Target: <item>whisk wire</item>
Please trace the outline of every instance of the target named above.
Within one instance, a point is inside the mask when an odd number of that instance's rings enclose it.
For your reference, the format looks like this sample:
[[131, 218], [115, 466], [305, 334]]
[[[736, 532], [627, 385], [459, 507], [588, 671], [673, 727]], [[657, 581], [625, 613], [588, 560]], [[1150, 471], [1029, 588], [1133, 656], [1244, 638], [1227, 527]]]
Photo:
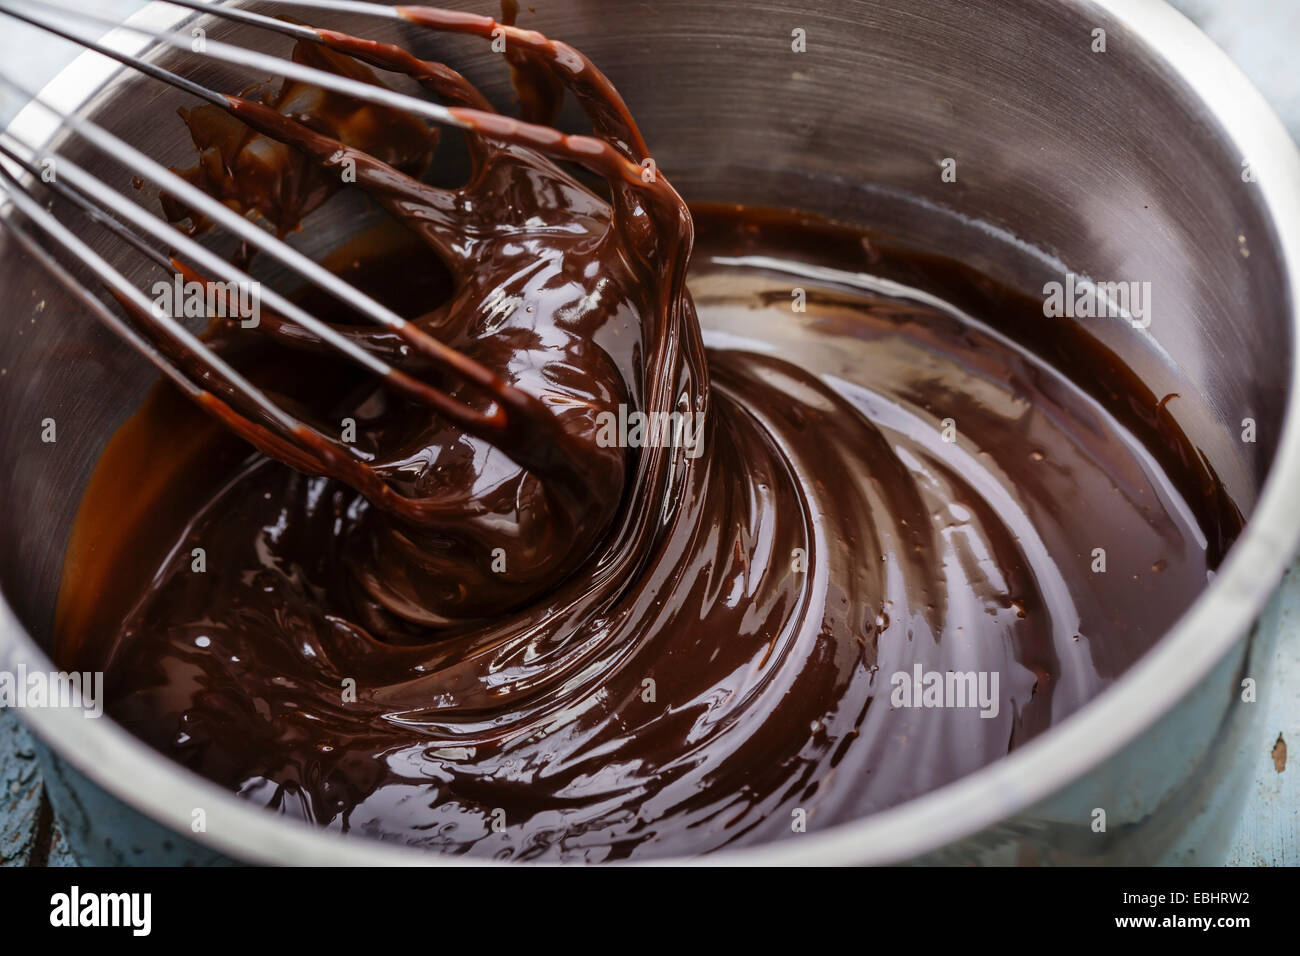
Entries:
[[[28, 195], [11, 173], [0, 167], [0, 184], [9, 199], [26, 217], [93, 272], [112, 292], [119, 301], [130, 305], [138, 314], [149, 315], [155, 306], [140, 290], [54, 216]], [[294, 432], [302, 425], [272, 402], [218, 355], [207, 347], [180, 323], [173, 322], [160, 325], [160, 331], [177, 344], [204, 356], [217, 371], [255, 403], [268, 419], [287, 432]]]
[[[118, 318], [9, 212], [0, 209], [0, 222], [80, 301], [95, 300], [92, 312], [200, 402], [218, 413], [258, 446], [305, 468], [344, 467], [359, 489], [398, 511], [413, 512], [418, 503], [396, 493], [367, 467], [362, 453], [307, 426], [267, 397], [183, 325], [158, 314], [141, 292], [27, 192], [38, 181], [36, 157], [55, 159], [59, 178], [42, 185], [121, 239], [156, 266], [178, 275], [199, 275], [171, 251], [229, 282], [251, 284], [251, 277], [65, 157], [6, 132], [0, 139], [2, 192], [29, 223], [95, 276], [135, 323]], [[221, 108], [259, 132], [296, 146], [324, 169], [336, 161], [327, 136], [308, 141], [297, 119], [267, 129], [264, 105], [225, 94], [85, 34], [85, 27], [101, 26], [126, 31], [203, 58], [271, 73], [360, 101], [468, 131], [470, 136], [514, 143], [551, 158], [580, 164], [610, 180], [616, 193], [642, 184], [640, 136], [598, 127], [596, 136], [578, 136], [497, 114], [472, 84], [444, 64], [420, 60], [399, 48], [198, 0], [176, 0], [178, 6], [339, 50], [391, 72], [405, 73], [453, 107], [220, 41], [132, 23], [122, 24], [48, 0], [0, 0], [0, 14], [25, 22]], [[136, 177], [150, 181], [172, 199], [326, 293], [365, 320], [389, 330], [429, 368], [479, 392], [487, 410], [400, 371], [270, 288], [260, 295], [276, 314], [276, 330], [304, 329], [292, 339], [330, 346], [415, 401], [422, 401], [461, 429], [505, 449], [527, 467], [568, 468], [555, 431], [559, 426], [542, 401], [412, 323], [95, 122], [58, 107], [0, 69], [0, 81]], [[286, 5], [414, 22], [436, 30], [489, 37], [498, 25], [492, 19], [429, 7], [392, 7], [339, 0], [294, 0]], [[511, 39], [526, 56], [541, 56], [582, 96], [604, 77], [575, 52], [536, 33], [507, 27]], [[454, 194], [408, 180], [406, 187], [432, 202], [454, 202]], [[271, 430], [233, 412], [207, 386], [266, 421]], [[358, 153], [392, 184], [401, 176], [379, 161]], [[437, 508], [433, 501], [423, 501], [424, 513]], [[27, 186], [11, 169], [25, 171]]]
[[121, 29], [147, 37], [168, 46], [230, 64], [274, 73], [373, 104], [410, 112], [443, 125], [467, 129], [471, 124], [440, 104], [280, 58], [216, 40], [205, 39], [197, 50], [194, 37], [182, 33], [130, 23], [118, 23], [112, 19], [42, 0], [6, 0], [0, 7], [0, 12], [130, 66], [149, 76], [182, 87], [187, 91], [219, 105], [225, 102], [224, 95], [161, 68], [138, 56], [124, 53], [42, 17], [22, 12], [22, 7], [39, 9], [52, 14], [60, 14], [103, 27]]
[[[420, 330], [376, 301], [254, 223], [230, 209], [99, 125], [53, 106], [40, 96], [8, 76], [0, 73], [0, 83], [15, 89], [38, 106], [47, 110], [103, 153], [117, 160], [134, 174], [153, 181], [188, 207], [194, 209], [297, 273], [368, 319], [393, 331], [446, 371], [470, 373], [466, 377], [490, 389], [498, 383], [495, 375]], [[458, 423], [478, 430], [492, 425], [491, 417], [472, 408], [447, 397], [440, 410], [456, 416]], [[68, 164], [61, 156], [57, 161], [60, 166]]]

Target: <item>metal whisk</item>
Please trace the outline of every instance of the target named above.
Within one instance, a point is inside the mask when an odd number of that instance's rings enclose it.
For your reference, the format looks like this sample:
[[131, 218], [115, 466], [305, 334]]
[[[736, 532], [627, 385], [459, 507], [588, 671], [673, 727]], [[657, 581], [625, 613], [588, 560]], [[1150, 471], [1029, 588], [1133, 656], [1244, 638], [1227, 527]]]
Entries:
[[[173, 383], [263, 451], [304, 470], [336, 473], [381, 505], [413, 514], [419, 510], [378, 478], [357, 450], [309, 425], [273, 401], [172, 315], [168, 315], [36, 198], [45, 189], [170, 274], [184, 263], [241, 288], [254, 283], [248, 274], [68, 159], [6, 133], [0, 135], [0, 187], [11, 206], [0, 210], [0, 223], [94, 315], [165, 374]], [[59, 109], [14, 78], [0, 73], [0, 81], [54, 116], [75, 133], [198, 214], [396, 336], [434, 369], [491, 400], [483, 411], [399, 369], [270, 288], [261, 288], [261, 302], [286, 323], [292, 323], [410, 398], [422, 402], [461, 429], [503, 448], [525, 468], [562, 471], [552, 418], [538, 398], [507, 383], [493, 371], [433, 337], [102, 127]], [[401, 70], [453, 107], [211, 39], [196, 48], [190, 35], [116, 23], [43, 0], [0, 0], [0, 12], [101, 54], [229, 112], [232, 98], [140, 57], [124, 54], [84, 34], [87, 27], [119, 27], [206, 58], [270, 73], [379, 106], [399, 109], [434, 122], [525, 145], [550, 158], [578, 163], [615, 183], [642, 185], [644, 146], [630, 121], [616, 136], [572, 136], [496, 114], [477, 90], [455, 71], [390, 47], [384, 69]], [[523, 51], [569, 58], [571, 70], [591, 65], [579, 54], [536, 33], [502, 25], [487, 18], [424, 7], [389, 7], [348, 0], [293, 0], [283, 5], [413, 22], [442, 31], [503, 38]], [[356, 38], [201, 0], [167, 0], [175, 5], [340, 50]], [[86, 273], [103, 288], [117, 308], [87, 287]], [[58, 173], [48, 182], [40, 173], [51, 158]]]

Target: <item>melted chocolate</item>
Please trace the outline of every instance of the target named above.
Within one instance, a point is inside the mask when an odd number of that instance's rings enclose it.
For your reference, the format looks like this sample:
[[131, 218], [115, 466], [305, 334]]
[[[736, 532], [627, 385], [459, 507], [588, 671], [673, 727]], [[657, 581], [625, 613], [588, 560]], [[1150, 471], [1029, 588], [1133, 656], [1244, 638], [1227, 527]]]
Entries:
[[[421, 160], [418, 134], [381, 159], [356, 106], [332, 102], [286, 118], [285, 97], [229, 100], [243, 127], [206, 185], [282, 227], [326, 188], [286, 192], [244, 182], [240, 157], [262, 139], [291, 143], [296, 183], [353, 158], [362, 187], [400, 222], [355, 240], [332, 257], [334, 270], [529, 397], [513, 430], [469, 432], [384, 383], [365, 379], [272, 315], [261, 333], [216, 326], [210, 340], [280, 399], [321, 424], [354, 418], [363, 459], [385, 493], [322, 452], [256, 453], [163, 385], [111, 441], [87, 491], [68, 556], [59, 610], [60, 655], [74, 667], [106, 669], [107, 712], [161, 752], [250, 800], [323, 827], [458, 853], [524, 860], [637, 860], [782, 839], [891, 807], [990, 763], [1078, 708], [1149, 648], [1201, 591], [1241, 521], [1159, 400], [1081, 330], [1055, 321], [1036, 351], [1011, 338], [1046, 324], [1040, 305], [942, 258], [892, 249], [852, 229], [767, 210], [683, 206], [662, 178], [643, 179], [644, 144], [613, 89], [572, 49], [516, 29], [516, 75], [565, 62], [564, 84], [591, 108], [598, 138], [550, 140], [487, 112], [461, 77], [386, 46], [321, 32], [334, 49], [403, 73], [469, 108], [474, 174], [460, 191], [433, 190], [397, 168]], [[487, 410], [490, 394], [452, 380], [321, 293], [303, 292], [301, 304], [412, 374], [434, 377], [452, 395]], [[700, 444], [608, 444], [600, 428], [621, 410], [702, 415]], [[922, 672], [983, 674], [987, 706], [901, 706], [894, 689]], [[582, 161], [612, 183], [606, 198], [583, 187], [551, 160]], [[490, 36], [492, 20], [423, 11], [441, 27]]]

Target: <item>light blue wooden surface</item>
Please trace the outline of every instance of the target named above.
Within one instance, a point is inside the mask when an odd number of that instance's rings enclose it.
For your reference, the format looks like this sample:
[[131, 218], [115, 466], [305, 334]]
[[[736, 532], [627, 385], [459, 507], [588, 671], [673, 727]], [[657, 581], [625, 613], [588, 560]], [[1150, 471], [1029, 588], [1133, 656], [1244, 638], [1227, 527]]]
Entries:
[[[1245, 742], [1239, 765], [1255, 782], [1225, 862], [1234, 865], [1300, 865], [1300, 671], [1300, 565], [1286, 575], [1279, 612], [1285, 634], [1273, 666], [1273, 680], [1257, 704], [1266, 710], [1258, 738]], [[1232, 56], [1278, 111], [1294, 137], [1300, 137], [1300, 0], [1172, 0]], [[0, 865], [74, 865], [45, 803], [31, 739], [13, 713], [0, 711]], [[34, 85], [49, 77], [71, 58], [71, 49], [24, 26], [6, 23], [0, 30], [0, 62]], [[138, 0], [84, 0], [86, 5], [121, 17], [139, 5]], [[6, 123], [21, 104], [0, 94], [0, 124]], [[1284, 767], [1279, 760], [1279, 737], [1296, 751]]]
[[44, 797], [35, 751], [30, 736], [13, 712], [4, 709], [0, 714], [0, 800], [0, 866], [50, 865], [55, 866], [76, 866], [76, 861], [68, 851]]
[[[1271, 679], [1256, 705], [1266, 709], [1257, 737], [1245, 741], [1236, 765], [1255, 779], [1238, 822], [1233, 841], [1224, 864], [1251, 866], [1300, 866], [1300, 563], [1290, 568], [1278, 596], [1277, 613], [1283, 635], [1273, 665]], [[1287, 746], [1294, 750], [1289, 761], [1284, 756]]]

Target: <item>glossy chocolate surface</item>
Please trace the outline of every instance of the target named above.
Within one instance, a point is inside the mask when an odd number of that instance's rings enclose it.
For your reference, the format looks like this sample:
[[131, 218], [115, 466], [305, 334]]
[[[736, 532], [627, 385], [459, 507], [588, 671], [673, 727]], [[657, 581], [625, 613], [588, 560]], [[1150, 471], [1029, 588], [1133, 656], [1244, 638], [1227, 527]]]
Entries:
[[[214, 325], [210, 339], [270, 392], [327, 430], [351, 419], [365, 463], [401, 504], [321, 460], [284, 463], [256, 452], [164, 386], [113, 439], [87, 492], [69, 552], [59, 613], [60, 654], [80, 668], [106, 668], [107, 712], [164, 754], [257, 803], [328, 828], [457, 853], [521, 860], [638, 860], [790, 838], [906, 801], [993, 761], [1079, 708], [1151, 646], [1198, 594], [1241, 526], [1239, 514], [1155, 397], [1082, 330], [952, 261], [893, 248], [858, 230], [772, 210], [683, 205], [662, 177], [642, 180], [644, 147], [617, 97], [585, 66], [567, 78], [614, 154], [590, 162], [612, 185], [594, 192], [551, 162], [533, 134], [473, 113], [473, 176], [460, 191], [433, 190], [413, 178], [428, 145], [416, 129], [380, 143], [364, 114], [283, 91], [265, 100], [231, 98], [232, 112], [252, 127], [220, 141], [190, 114], [196, 144], [221, 160], [192, 179], [285, 229], [337, 187], [313, 178], [352, 156], [357, 182], [394, 220], [338, 249], [330, 265], [351, 282], [538, 401], [507, 436], [469, 433], [348, 367], [271, 315], [259, 332]], [[413, 375], [429, 367], [321, 293], [299, 301]], [[603, 429], [639, 410], [703, 424], [660, 443]], [[970, 699], [926, 698], [924, 675], [971, 675]], [[403, 69], [471, 110], [482, 107], [455, 77]], [[291, 144], [257, 186], [240, 170], [268, 151], [264, 133]], [[342, 38], [335, 45], [392, 68], [399, 54]], [[559, 161], [591, 160], [586, 142], [545, 143]], [[566, 56], [565, 48], [518, 57], [522, 74]], [[484, 390], [443, 381], [450, 394], [486, 408]], [[551, 93], [524, 98], [535, 120], [553, 108]]]

